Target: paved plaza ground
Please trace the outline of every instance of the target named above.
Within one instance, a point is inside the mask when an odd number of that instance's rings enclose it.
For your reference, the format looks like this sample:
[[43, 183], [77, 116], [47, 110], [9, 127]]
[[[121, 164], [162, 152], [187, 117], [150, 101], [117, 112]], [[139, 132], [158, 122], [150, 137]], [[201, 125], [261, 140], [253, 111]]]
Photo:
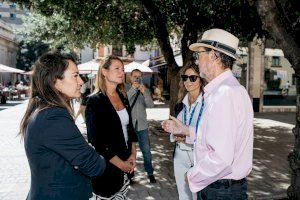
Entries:
[[[249, 182], [248, 192], [251, 199], [281, 199], [286, 197], [286, 190], [290, 182], [290, 178], [287, 157], [293, 146], [294, 139], [291, 131], [295, 122], [295, 113], [260, 113], [255, 115], [255, 122], [254, 163], [253, 170], [248, 178]], [[22, 140], [17, 134], [20, 121], [24, 113], [27, 103], [15, 102], [16, 105], [8, 106], [4, 107], [0, 106], [0, 200], [22, 200], [26, 198], [30, 183], [30, 172], [25, 154]], [[149, 199], [165, 200], [169, 199], [178, 200], [176, 186], [173, 174], [173, 165], [172, 158], [173, 144], [169, 143], [169, 135], [160, 129], [160, 124], [161, 120], [168, 118], [168, 109], [162, 105], [147, 111], [150, 124], [150, 136], [152, 147], [153, 163], [157, 180], [157, 184], [150, 184], [143, 169], [143, 161], [141, 153], [138, 153], [137, 168], [135, 175], [135, 179], [136, 183], [130, 188], [128, 195], [130, 199], [135, 200]], [[76, 122], [81, 131], [85, 134], [85, 127], [81, 118]]]

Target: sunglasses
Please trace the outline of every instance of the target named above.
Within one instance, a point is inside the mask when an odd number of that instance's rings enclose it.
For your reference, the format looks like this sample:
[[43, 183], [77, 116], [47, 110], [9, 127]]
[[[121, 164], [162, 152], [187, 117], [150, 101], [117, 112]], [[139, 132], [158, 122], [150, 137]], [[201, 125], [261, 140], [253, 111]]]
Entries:
[[184, 82], [187, 81], [188, 78], [190, 81], [191, 82], [195, 82], [197, 79], [198, 78], [200, 77], [196, 75], [187, 76], [189, 75], [181, 75], [181, 78]]
[[205, 51], [201, 51], [195, 52], [193, 53], [193, 57], [196, 59], [194, 60], [198, 60], [200, 56], [200, 54], [205, 52], [209, 52], [211, 50], [203, 50]]

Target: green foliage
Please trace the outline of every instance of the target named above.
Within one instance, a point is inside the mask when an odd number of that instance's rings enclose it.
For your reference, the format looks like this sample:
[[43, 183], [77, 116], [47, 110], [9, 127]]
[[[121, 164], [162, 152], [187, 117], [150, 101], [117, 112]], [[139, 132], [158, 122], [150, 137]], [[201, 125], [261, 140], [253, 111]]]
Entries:
[[36, 42], [24, 43], [24, 41], [20, 41], [18, 46], [19, 48], [17, 54], [17, 68], [20, 69], [27, 71], [31, 70], [31, 68], [34, 62], [36, 61], [37, 57], [38, 57], [49, 50], [49, 46], [48, 45], [41, 42]]
[[117, 3], [114, 1], [105, 1], [105, 3], [98, 1], [32, 1], [32, 4], [36, 13], [25, 19], [25, 28], [19, 32], [30, 41], [35, 40], [41, 40], [54, 46], [66, 45], [70, 48], [79, 47], [89, 44], [94, 46], [99, 42], [106, 44], [124, 44], [128, 46], [136, 44], [146, 44], [153, 39], [153, 31], [149, 24], [149, 18], [140, 6], [131, 3], [130, 1], [121, 3]]
[[[56, 46], [66, 45], [70, 48], [77, 47], [81, 47], [88, 44], [94, 46], [99, 42], [106, 44], [124, 44], [132, 51], [131, 47], [137, 44], [145, 45], [152, 42], [155, 38], [159, 37], [159, 29], [155, 35], [155, 22], [153, 18], [145, 8], [143, 1], [135, 0], [98, 0], [94, 1], [90, 0], [66, 0], [62, 1], [52, 0], [19, 0], [18, 2], [32, 7], [37, 14], [34, 14], [25, 20], [26, 27], [21, 33], [30, 41], [42, 41], [50, 44]], [[155, 7], [155, 11], [164, 21], [170, 37], [172, 33], [177, 33], [180, 39], [184, 33], [183, 30], [188, 23], [194, 24], [189, 27], [193, 29], [200, 35], [203, 31], [213, 27], [223, 28], [236, 34], [240, 37], [246, 40], [251, 39], [257, 33], [262, 33], [259, 19], [256, 13], [255, 7], [251, 7], [245, 0], [166, 0], [152, 0]]]
[[281, 79], [277, 79], [275, 80], [269, 80], [266, 82], [267, 86], [267, 89], [270, 90], [280, 90], [279, 85], [280, 87], [281, 81]]

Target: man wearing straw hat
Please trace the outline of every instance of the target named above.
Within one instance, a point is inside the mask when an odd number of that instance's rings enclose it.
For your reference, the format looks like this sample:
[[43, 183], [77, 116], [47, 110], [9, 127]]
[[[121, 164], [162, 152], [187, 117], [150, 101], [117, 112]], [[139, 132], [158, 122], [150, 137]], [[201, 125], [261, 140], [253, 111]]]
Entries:
[[246, 176], [250, 173], [252, 168], [253, 146], [253, 110], [251, 102], [247, 92], [240, 84], [234, 76], [231, 70], [233, 63], [237, 58], [236, 53], [238, 46], [239, 39], [230, 33], [221, 29], [211, 29], [203, 33], [202, 40], [189, 46], [190, 50], [194, 51], [200, 71], [200, 76], [206, 79], [208, 83], [204, 88], [202, 110], [198, 117], [199, 122], [197, 127], [190, 127], [183, 124], [172, 116], [170, 120], [165, 120], [162, 124], [165, 131], [175, 134], [185, 135], [187, 141], [194, 141], [194, 166], [186, 173], [186, 179], [192, 192], [197, 192], [197, 199], [247, 199], [247, 187]]

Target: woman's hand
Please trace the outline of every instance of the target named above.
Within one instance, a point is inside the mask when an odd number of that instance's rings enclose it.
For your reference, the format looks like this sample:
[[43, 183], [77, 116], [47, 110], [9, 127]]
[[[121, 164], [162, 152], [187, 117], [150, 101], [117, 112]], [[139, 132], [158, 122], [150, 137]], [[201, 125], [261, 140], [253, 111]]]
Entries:
[[120, 164], [120, 168], [123, 172], [128, 173], [132, 173], [134, 170], [134, 168], [130, 161], [126, 160], [128, 161], [123, 161], [121, 165]]
[[130, 162], [134, 169], [136, 166], [136, 153], [132, 153], [128, 159], [126, 160]]
[[114, 156], [114, 157], [110, 159], [110, 162], [117, 167], [123, 171], [123, 172], [128, 173], [132, 173], [134, 169], [133, 165], [128, 160], [126, 161], [121, 160], [118, 156]]
[[136, 165], [136, 159], [137, 153], [136, 148], [136, 144], [137, 143], [133, 142], [131, 148], [131, 154], [127, 160], [133, 167], [133, 169], [131, 173], [132, 173]]

